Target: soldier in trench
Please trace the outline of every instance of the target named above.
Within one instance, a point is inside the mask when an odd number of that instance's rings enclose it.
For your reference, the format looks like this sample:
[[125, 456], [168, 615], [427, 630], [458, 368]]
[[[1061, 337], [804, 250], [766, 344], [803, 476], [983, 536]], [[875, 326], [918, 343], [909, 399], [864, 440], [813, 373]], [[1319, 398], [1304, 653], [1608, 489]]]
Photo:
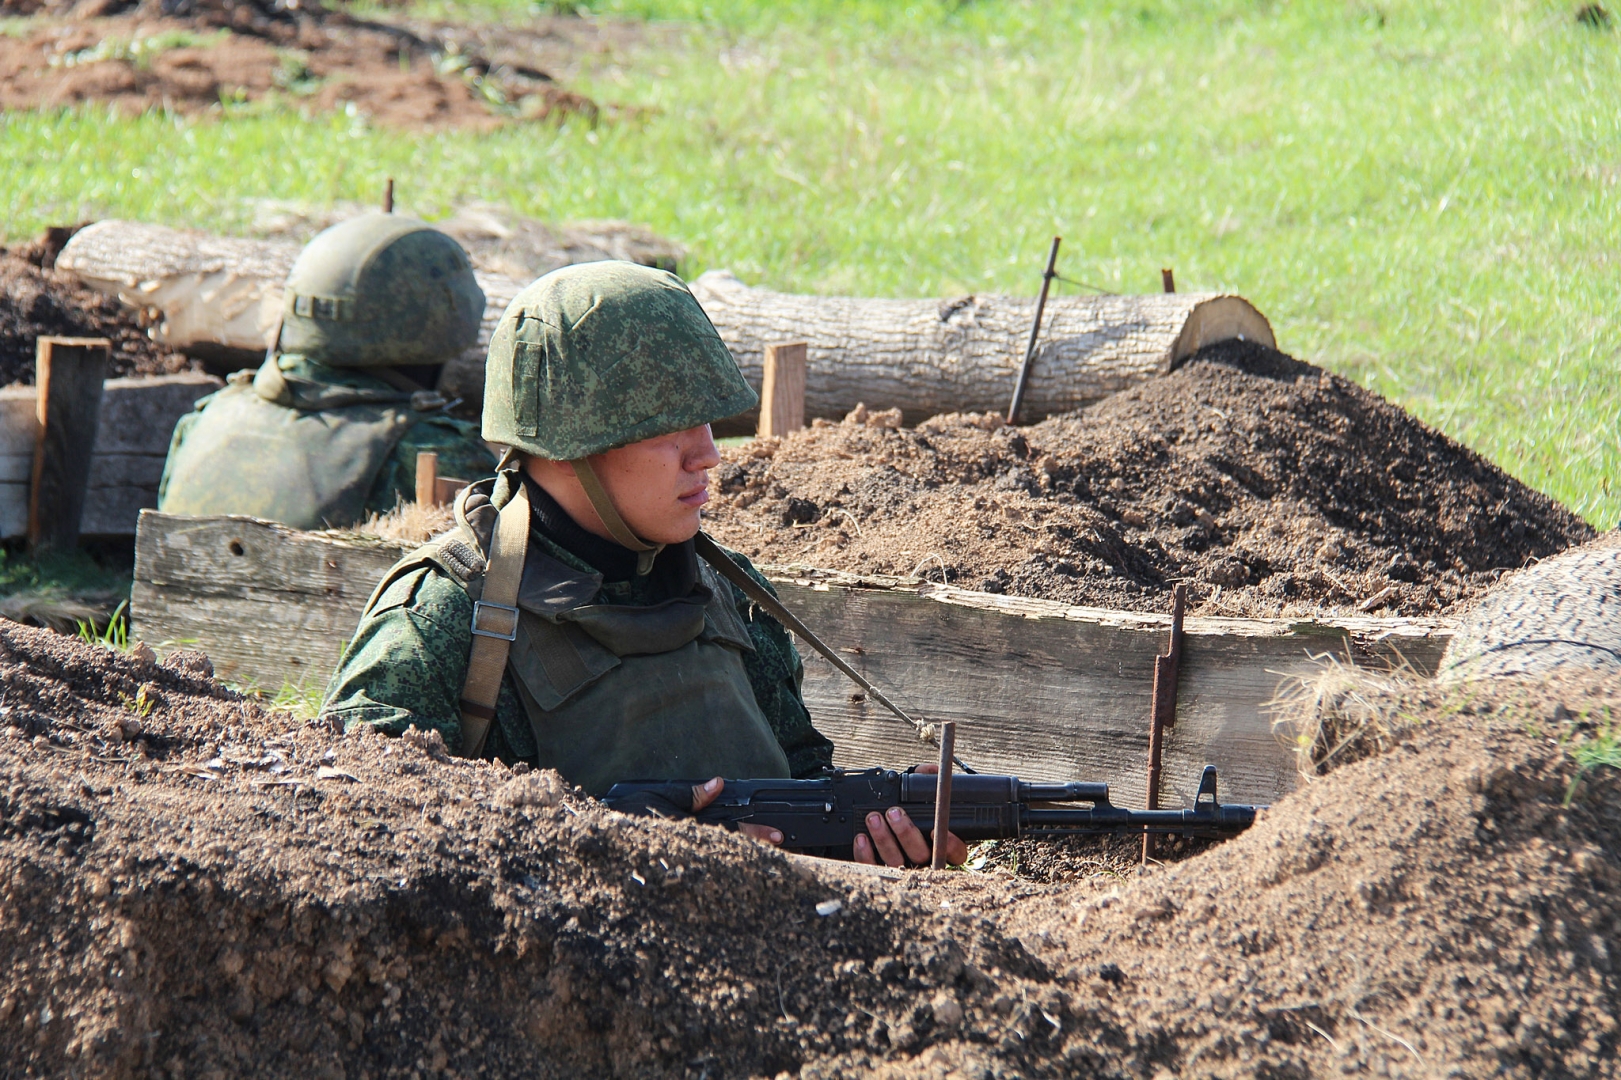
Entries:
[[[785, 629], [700, 557], [700, 511], [709, 498], [708, 471], [720, 461], [708, 425], [748, 410], [759, 402], [703, 311], [679, 277], [621, 261], [564, 267], [538, 280], [514, 299], [491, 337], [482, 435], [509, 450], [493, 477], [474, 484], [456, 500], [456, 528], [398, 562], [378, 586], [328, 688], [322, 715], [348, 729], [367, 724], [396, 735], [410, 726], [438, 730], [455, 753], [552, 768], [596, 796], [618, 781], [714, 777], [693, 787], [693, 813], [716, 799], [726, 778], [806, 777], [830, 766], [833, 745], [814, 728], [801, 696], [802, 663]], [[904, 813], [872, 814], [853, 851], [860, 862], [928, 863], [929, 843]], [[710, 555], [729, 559], [765, 588], [771, 588], [742, 554], [715, 548]], [[781, 834], [765, 827], [743, 826], [756, 839], [780, 844]], [[954, 863], [967, 857], [963, 842], [952, 836], [948, 855]]]
[[495, 459], [472, 422], [451, 416], [448, 402], [432, 388], [438, 366], [476, 344], [485, 301], [465, 252], [453, 239], [410, 217], [373, 212], [338, 224], [318, 235], [299, 255], [284, 287], [284, 311], [275, 345], [257, 372], [239, 372], [176, 425], [160, 489], [159, 510], [179, 514], [245, 514], [305, 529], [348, 526], [414, 498], [417, 452], [436, 452], [443, 475], [473, 478], [487, 474]]

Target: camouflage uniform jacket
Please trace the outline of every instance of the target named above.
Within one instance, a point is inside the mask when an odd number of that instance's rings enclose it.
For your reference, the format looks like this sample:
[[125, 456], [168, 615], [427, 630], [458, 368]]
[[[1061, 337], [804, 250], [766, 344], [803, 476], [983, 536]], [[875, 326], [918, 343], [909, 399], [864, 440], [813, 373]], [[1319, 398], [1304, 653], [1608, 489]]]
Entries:
[[[393, 735], [411, 726], [437, 729], [453, 752], [461, 746], [459, 702], [471, 647], [473, 601], [460, 583], [436, 565], [427, 564], [399, 576], [373, 602], [348, 645], [327, 690], [323, 716], [342, 723], [345, 731], [366, 723]], [[743, 659], [754, 698], [787, 758], [793, 776], [806, 776], [831, 765], [832, 743], [814, 728], [801, 695], [803, 664], [785, 629], [729, 583], [724, 583], [755, 647]], [[511, 763], [521, 759], [538, 765], [536, 742], [509, 670], [505, 673], [484, 755]], [[603, 572], [555, 538], [558, 530], [546, 527], [542, 508], [555, 505], [531, 484], [531, 499], [537, 505], [530, 543], [570, 567], [590, 574]], [[604, 581], [593, 603], [646, 606], [658, 602], [656, 575]], [[769, 590], [770, 586], [742, 554], [728, 551], [729, 557]], [[659, 559], [695, 558], [690, 543], [664, 550]], [[601, 545], [634, 561], [634, 554], [600, 540]]]

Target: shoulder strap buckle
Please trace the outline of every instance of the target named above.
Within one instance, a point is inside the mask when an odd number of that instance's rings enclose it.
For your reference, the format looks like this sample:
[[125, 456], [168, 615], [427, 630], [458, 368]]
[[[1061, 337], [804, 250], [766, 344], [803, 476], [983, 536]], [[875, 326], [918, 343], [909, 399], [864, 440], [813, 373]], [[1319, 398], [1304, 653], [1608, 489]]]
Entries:
[[[519, 609], [515, 606], [481, 600], [475, 601], [471, 627], [473, 634], [512, 642], [516, 639], [519, 617]], [[486, 620], [485, 611], [500, 612], [491, 620]]]

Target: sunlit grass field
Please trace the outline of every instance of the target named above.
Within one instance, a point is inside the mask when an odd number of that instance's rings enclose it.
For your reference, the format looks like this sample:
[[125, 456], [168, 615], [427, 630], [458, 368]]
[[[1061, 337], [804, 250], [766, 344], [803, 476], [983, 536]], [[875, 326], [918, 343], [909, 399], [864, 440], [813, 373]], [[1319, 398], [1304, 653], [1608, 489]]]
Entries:
[[[0, 206], [7, 235], [25, 237], [41, 225], [110, 214], [223, 229], [242, 227], [252, 198], [374, 201], [386, 176], [397, 177], [404, 206], [432, 216], [465, 199], [492, 200], [545, 219], [624, 217], [688, 244], [688, 273], [726, 266], [748, 281], [786, 290], [908, 296], [1035, 290], [1049, 237], [1064, 236], [1061, 274], [1112, 291], [1157, 291], [1161, 266], [1174, 267], [1180, 289], [1241, 292], [1272, 318], [1281, 347], [1375, 388], [1607, 529], [1621, 513], [1621, 29], [1577, 21], [1574, 4], [1550, 2], [1051, 3], [1029, 2], [770, 4], [745, 0], [623, 0], [595, 5], [599, 17], [653, 18], [679, 25], [588, 63], [573, 86], [603, 102], [644, 108], [600, 124], [528, 124], [490, 134], [402, 134], [344, 116], [303, 116], [296, 104], [224, 108], [217, 117], [116, 119], [101, 111], [0, 116]], [[471, 7], [434, 0], [433, 16], [484, 20], [529, 18], [539, 7], [495, 0]]]

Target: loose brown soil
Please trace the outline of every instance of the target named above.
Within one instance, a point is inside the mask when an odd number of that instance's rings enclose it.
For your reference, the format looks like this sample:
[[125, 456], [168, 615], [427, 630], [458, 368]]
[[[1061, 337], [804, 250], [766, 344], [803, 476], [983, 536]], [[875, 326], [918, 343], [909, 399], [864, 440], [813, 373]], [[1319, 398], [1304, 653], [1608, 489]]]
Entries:
[[1171, 585], [1186, 581], [1205, 614], [1308, 615], [1325, 611], [1418, 614], [1440, 612], [1489, 586], [1500, 573], [1591, 538], [1595, 532], [1580, 518], [1383, 399], [1335, 375], [1256, 345], [1235, 342], [1207, 350], [1175, 372], [1114, 396], [1081, 412], [1010, 430], [994, 416], [943, 416], [900, 430], [898, 415], [868, 414], [725, 450], [706, 527], [720, 540], [765, 563], [809, 565], [861, 573], [921, 576], [975, 589], [1132, 610], [1164, 610]]
[[162, 666], [38, 630], [0, 623], [0, 966], [0, 1068], [12, 1076], [573, 1076], [678, 1077], [1311, 1075], [1610, 1076], [1619, 1074], [1615, 944], [1621, 929], [1621, 773], [1602, 766], [1578, 779], [1571, 748], [1596, 736], [1596, 709], [1621, 705], [1621, 682], [1481, 689], [1465, 702], [1414, 689], [1389, 752], [1341, 768], [1278, 803], [1243, 837], [1147, 875], [1042, 885], [991, 875], [909, 876], [900, 882], [807, 867], [719, 829], [619, 817], [567, 790], [554, 776], [449, 761], [427, 740], [344, 737], [270, 713], [213, 683], [200, 656], [178, 652]]
[[25, 34], [0, 36], [0, 110], [47, 109], [104, 101], [131, 113], [158, 108], [190, 113], [275, 96], [319, 110], [350, 109], [390, 126], [425, 129], [459, 126], [491, 128], [514, 120], [579, 115], [594, 121], [601, 111], [590, 99], [557, 86], [552, 76], [509, 47], [498, 61], [457, 35], [363, 20], [313, 4], [282, 5], [262, 0], [142, 0], [138, 4], [96, 0], [69, 5], [3, 0], [5, 13], [37, 15]]
[[194, 365], [183, 355], [150, 339], [140, 321], [139, 313], [83, 286], [73, 275], [54, 270], [55, 257], [74, 229], [51, 229], [35, 241], [10, 249], [0, 248], [0, 385], [33, 384], [38, 336], [104, 337], [113, 342], [109, 376], [165, 374], [189, 370]]

